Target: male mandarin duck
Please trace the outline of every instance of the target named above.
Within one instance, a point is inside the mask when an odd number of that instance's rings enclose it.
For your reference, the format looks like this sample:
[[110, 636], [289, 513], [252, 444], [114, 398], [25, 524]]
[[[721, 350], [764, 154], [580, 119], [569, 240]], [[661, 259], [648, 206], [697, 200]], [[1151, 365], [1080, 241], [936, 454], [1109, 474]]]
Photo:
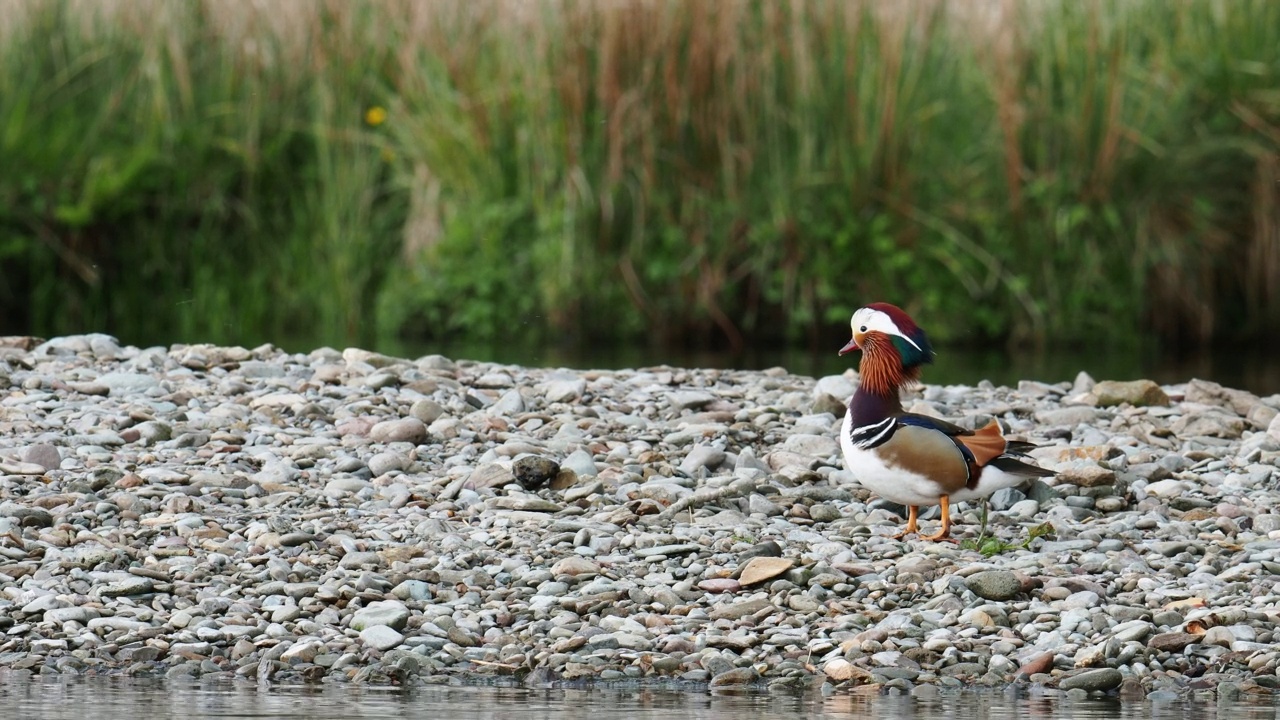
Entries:
[[840, 437], [846, 468], [866, 487], [884, 498], [908, 507], [907, 527], [896, 538], [916, 532], [919, 505], [941, 505], [941, 528], [936, 534], [919, 536], [926, 540], [940, 540], [950, 537], [950, 503], [974, 500], [1022, 483], [1032, 477], [1046, 477], [1055, 474], [1030, 463], [1025, 453], [1033, 444], [1005, 439], [998, 421], [994, 420], [974, 432], [932, 417], [902, 411], [899, 389], [918, 381], [922, 365], [933, 361], [933, 351], [925, 334], [903, 310], [889, 303], [873, 303], [855, 312], [851, 319], [852, 339], [840, 351], [841, 355], [860, 349], [863, 354], [859, 369], [862, 382], [849, 402]]

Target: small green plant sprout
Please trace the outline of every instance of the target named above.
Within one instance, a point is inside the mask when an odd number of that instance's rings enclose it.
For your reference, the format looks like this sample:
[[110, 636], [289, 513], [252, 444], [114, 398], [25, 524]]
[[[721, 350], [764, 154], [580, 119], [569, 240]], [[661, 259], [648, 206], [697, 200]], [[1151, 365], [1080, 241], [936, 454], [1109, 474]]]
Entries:
[[1053, 530], [1051, 523], [1044, 523], [1028, 528], [1026, 538], [1019, 542], [1011, 543], [1003, 540], [988, 533], [989, 507], [986, 497], [981, 501], [980, 518], [980, 531], [978, 537], [963, 540], [960, 544], [962, 548], [979, 552], [985, 557], [990, 557], [1010, 551], [1028, 549], [1037, 538], [1049, 536]]

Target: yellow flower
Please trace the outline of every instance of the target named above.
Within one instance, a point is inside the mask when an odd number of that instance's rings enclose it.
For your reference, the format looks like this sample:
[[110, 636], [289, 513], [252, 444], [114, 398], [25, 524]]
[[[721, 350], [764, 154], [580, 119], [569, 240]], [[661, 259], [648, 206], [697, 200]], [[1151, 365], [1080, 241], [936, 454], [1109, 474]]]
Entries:
[[387, 113], [386, 109], [380, 106], [373, 106], [368, 108], [364, 116], [364, 120], [369, 126], [376, 127], [384, 123], [387, 119]]

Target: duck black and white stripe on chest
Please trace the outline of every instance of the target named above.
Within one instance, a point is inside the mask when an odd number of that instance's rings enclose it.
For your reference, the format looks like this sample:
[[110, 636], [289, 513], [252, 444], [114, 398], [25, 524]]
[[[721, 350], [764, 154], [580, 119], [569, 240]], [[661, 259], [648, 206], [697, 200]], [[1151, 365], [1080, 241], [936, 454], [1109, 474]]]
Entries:
[[896, 418], [890, 417], [876, 423], [860, 427], [851, 428], [849, 435], [854, 448], [866, 450], [872, 449], [883, 444], [892, 438], [898, 426]]

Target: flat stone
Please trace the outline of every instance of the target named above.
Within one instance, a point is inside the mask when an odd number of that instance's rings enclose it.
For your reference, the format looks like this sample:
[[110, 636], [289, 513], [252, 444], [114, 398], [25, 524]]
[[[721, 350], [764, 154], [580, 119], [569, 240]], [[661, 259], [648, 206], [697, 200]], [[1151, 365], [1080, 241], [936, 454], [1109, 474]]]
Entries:
[[773, 606], [768, 598], [754, 598], [733, 603], [714, 606], [707, 615], [713, 620], [725, 619], [736, 620], [756, 613]]
[[129, 577], [99, 587], [96, 592], [102, 597], [117, 597], [146, 594], [153, 592], [153, 580], [142, 577]]
[[367, 606], [356, 611], [352, 617], [350, 624], [351, 628], [358, 631], [377, 625], [384, 625], [396, 630], [403, 630], [409, 619], [411, 613], [404, 604], [397, 600], [374, 601]]
[[1136, 406], [1167, 406], [1171, 403], [1166, 393], [1154, 381], [1144, 379], [1124, 382], [1118, 381], [1106, 381], [1098, 382], [1091, 391], [1099, 406], [1105, 407], [1114, 406], [1126, 403]]
[[382, 443], [405, 442], [417, 444], [425, 442], [428, 437], [427, 428], [423, 421], [415, 417], [380, 421], [369, 430], [369, 437], [373, 442]]
[[421, 580], [413, 579], [407, 579], [402, 582], [391, 590], [391, 594], [395, 597], [402, 600], [412, 600], [422, 602], [433, 600], [434, 595], [431, 584]]
[[108, 632], [118, 631], [137, 632], [148, 629], [152, 627], [148, 622], [123, 617], [99, 617], [89, 619], [85, 626], [90, 630], [95, 631], [104, 630]]
[[493, 498], [487, 502], [488, 506], [497, 509], [543, 513], [555, 513], [564, 509], [563, 505], [534, 496], [511, 495]]
[[1081, 464], [1060, 468], [1057, 472], [1060, 481], [1083, 487], [1095, 487], [1115, 484], [1116, 478], [1116, 472], [1108, 468], [1104, 468], [1095, 464]]
[[465, 487], [476, 490], [481, 489], [502, 487], [516, 482], [516, 477], [511, 471], [501, 465], [495, 463], [480, 466], [473, 471], [466, 482]]
[[794, 559], [788, 558], [764, 557], [753, 557], [742, 569], [737, 580], [744, 586], [750, 586], [777, 577], [793, 567], [795, 563]]
[[562, 468], [552, 481], [550, 487], [554, 490], [563, 490], [563, 498], [565, 502], [574, 503], [582, 499], [588, 498], [592, 495], [601, 494], [604, 490], [604, 484], [598, 480], [577, 485], [577, 475], [573, 471]]
[[728, 670], [714, 676], [709, 683], [711, 687], [719, 687], [748, 684], [756, 680], [758, 675], [754, 667], [741, 667]]
[[39, 613], [44, 613], [49, 610], [64, 607], [68, 604], [56, 595], [52, 594], [43, 595], [27, 603], [21, 607], [21, 612], [27, 615], [31, 615]]
[[493, 415], [504, 417], [509, 417], [521, 414], [526, 411], [526, 405], [524, 397], [518, 389], [512, 389], [503, 393], [496, 403], [489, 407], [488, 410]]
[[1063, 679], [1059, 684], [1059, 688], [1063, 690], [1080, 689], [1090, 692], [1099, 691], [1108, 691], [1118, 687], [1125, 677], [1119, 670], [1112, 668], [1103, 668], [1101, 669], [1091, 670]]
[[1027, 452], [1031, 457], [1051, 463], [1064, 463], [1076, 461], [1088, 461], [1099, 462], [1123, 453], [1118, 448], [1108, 445], [1093, 445], [1063, 446], [1043, 445]]
[[1022, 664], [1015, 673], [1019, 676], [1029, 676], [1039, 674], [1048, 673], [1053, 667], [1055, 659], [1055, 654], [1051, 652], [1044, 652], [1036, 655]]
[[1248, 416], [1252, 410], [1261, 405], [1260, 399], [1252, 393], [1246, 391], [1228, 388], [1218, 383], [1197, 378], [1190, 381], [1186, 384], [1184, 394], [1184, 402], [1206, 405], [1218, 405], [1229, 409], [1232, 413], [1244, 417]]
[[367, 466], [370, 472], [375, 478], [394, 471], [403, 471], [409, 467], [409, 459], [400, 453], [386, 451], [376, 454], [368, 459]]
[[420, 421], [425, 425], [429, 425], [437, 420], [446, 414], [444, 407], [434, 400], [427, 398], [423, 398], [414, 402], [410, 408], [410, 415]]
[[45, 466], [37, 463], [19, 462], [0, 462], [0, 474], [8, 475], [31, 476], [37, 476], [42, 475], [48, 471]]
[[280, 660], [287, 663], [311, 663], [325, 648], [325, 644], [317, 640], [296, 642], [283, 652], [280, 657]]
[[1151, 637], [1147, 644], [1149, 648], [1159, 651], [1175, 653], [1182, 652], [1187, 646], [1199, 641], [1199, 636], [1183, 632], [1171, 632], [1158, 634]]
[[1221, 412], [1201, 412], [1180, 417], [1170, 425], [1170, 429], [1180, 437], [1214, 437], [1228, 439], [1236, 439], [1241, 437], [1245, 429], [1245, 423], [1242, 418]]
[[401, 633], [392, 628], [385, 625], [378, 624], [367, 627], [359, 633], [360, 639], [364, 644], [377, 650], [384, 651], [398, 646], [404, 642], [405, 638]]
[[1169, 479], [1149, 483], [1144, 490], [1147, 494], [1163, 498], [1172, 498], [1185, 494], [1189, 489], [1187, 483], [1177, 480]]
[[823, 667], [823, 673], [831, 680], [835, 682], [842, 682], [859, 677], [870, 677], [869, 672], [854, 665], [844, 658], [836, 658], [827, 662]]
[[702, 408], [713, 403], [716, 399], [714, 395], [704, 391], [686, 390], [672, 392], [668, 396], [668, 400], [673, 407], [679, 410], [690, 410]]
[[358, 493], [367, 488], [371, 487], [371, 483], [358, 477], [352, 476], [343, 476], [333, 478], [325, 485], [324, 494], [329, 497], [340, 498], [350, 494]]
[[347, 552], [338, 563], [340, 568], [353, 570], [357, 569], [377, 567], [382, 564], [382, 556], [376, 552], [366, 551], [360, 552]]
[[563, 460], [560, 464], [562, 469], [566, 469], [575, 473], [577, 477], [595, 477], [598, 472], [596, 464], [591, 454], [581, 450], [577, 450], [572, 453]]
[[70, 622], [76, 622], [81, 624], [85, 624], [93, 617], [87, 608], [75, 606], [73, 607], [62, 607], [50, 609], [45, 612], [43, 618], [45, 621], [63, 624]]
[[40, 443], [27, 448], [22, 457], [23, 463], [40, 466], [45, 470], [49, 471], [58, 469], [61, 465], [62, 459], [58, 450], [55, 446], [45, 443]]
[[350, 347], [343, 350], [341, 356], [348, 365], [367, 365], [376, 369], [381, 369], [399, 365], [408, 364], [407, 360], [396, 358], [379, 353], [359, 348]]
[[597, 575], [600, 571], [600, 566], [590, 559], [578, 556], [568, 556], [556, 562], [551, 568], [552, 576], [570, 575], [568, 576]]
[[152, 375], [135, 373], [119, 372], [103, 374], [95, 380], [96, 384], [107, 387], [112, 396], [123, 396], [140, 395], [160, 387], [160, 381]]
[[714, 469], [724, 462], [726, 455], [724, 450], [717, 447], [705, 445], [696, 445], [689, 452], [680, 465], [681, 471], [687, 474], [692, 474], [700, 468]]
[[783, 444], [783, 450], [794, 453], [824, 459], [840, 453], [838, 442], [834, 437], [801, 433], [789, 436]]
[[547, 382], [544, 391], [544, 397], [548, 403], [569, 403], [579, 399], [585, 393], [587, 385], [585, 380], [581, 378], [568, 378], [566, 379], [554, 379]]
[[681, 555], [698, 552], [705, 549], [703, 546], [689, 543], [683, 544], [675, 544], [654, 546], [646, 548], [640, 548], [633, 551], [634, 555], [639, 558], [646, 558], [656, 556], [668, 556]]
[[1036, 411], [1035, 417], [1038, 423], [1045, 426], [1065, 426], [1072, 427], [1083, 424], [1091, 424], [1097, 419], [1099, 414], [1096, 409], [1086, 406], [1072, 406], [1068, 407]]
[[700, 581], [697, 586], [701, 590], [712, 593], [730, 593], [740, 591], [741, 585], [738, 581], [731, 578], [712, 578]]

